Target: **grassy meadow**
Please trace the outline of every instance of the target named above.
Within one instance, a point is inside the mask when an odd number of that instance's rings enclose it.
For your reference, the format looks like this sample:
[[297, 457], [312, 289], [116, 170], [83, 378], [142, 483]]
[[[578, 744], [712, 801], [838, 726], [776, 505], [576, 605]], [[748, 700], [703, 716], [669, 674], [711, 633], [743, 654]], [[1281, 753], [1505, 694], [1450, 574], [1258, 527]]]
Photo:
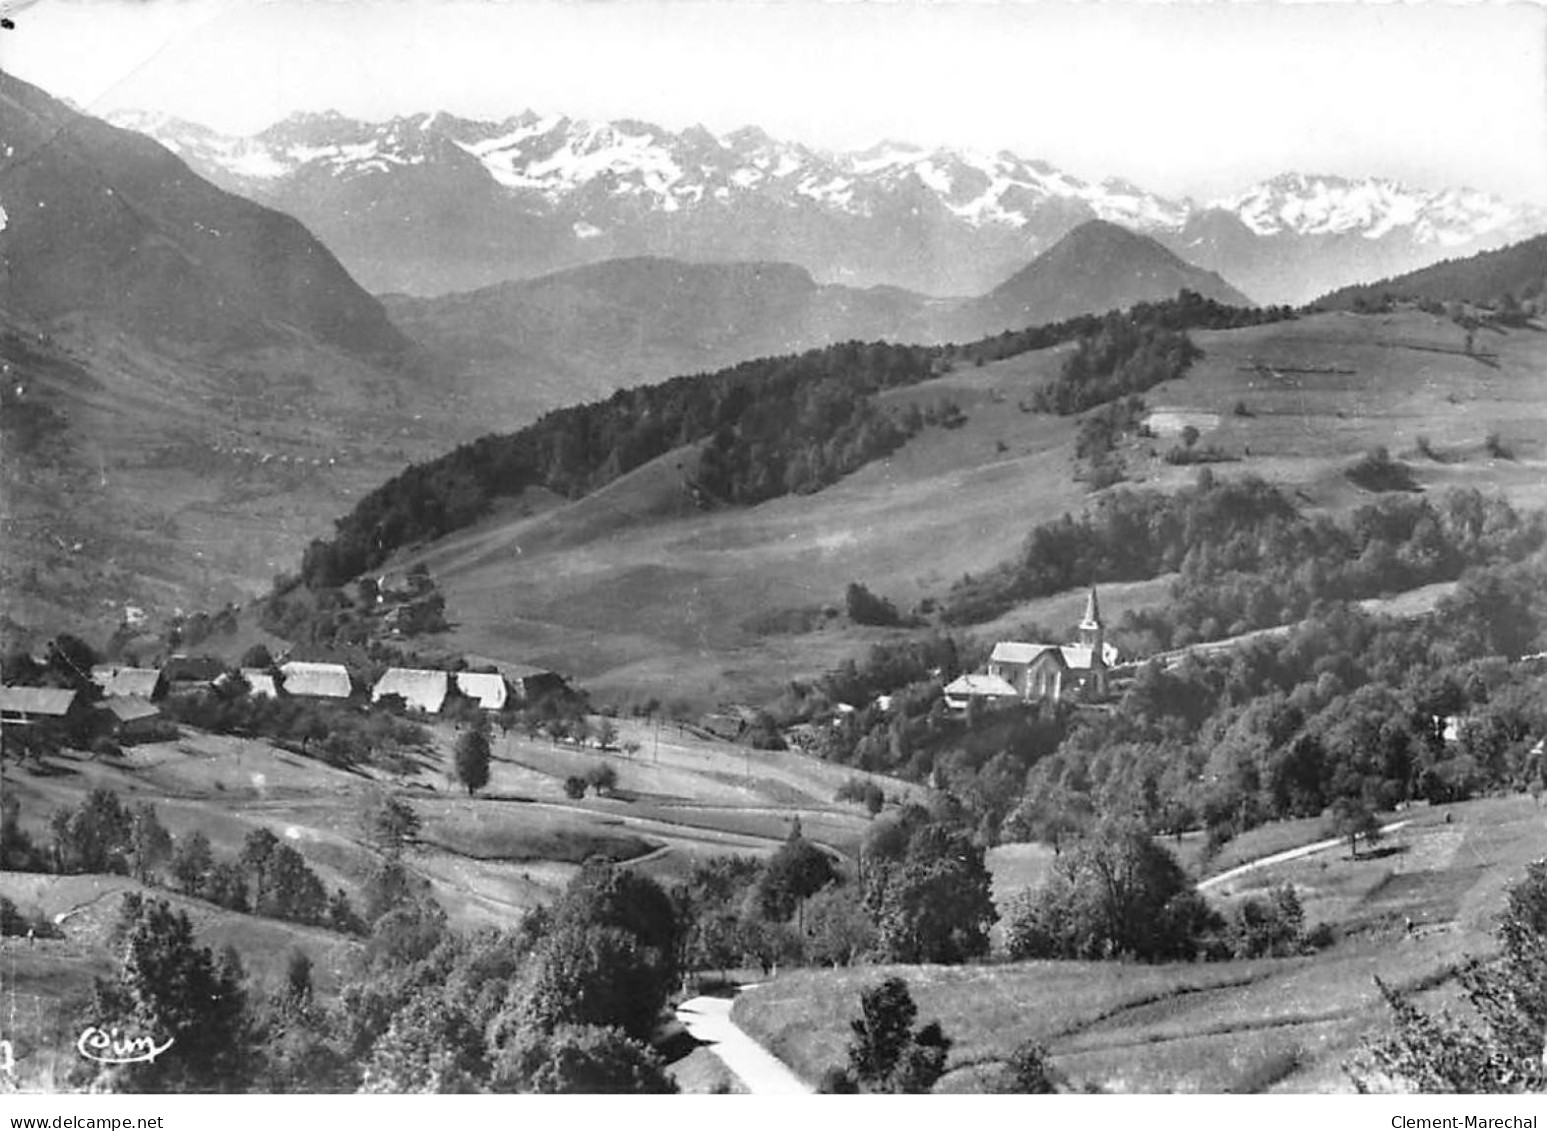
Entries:
[[[1449, 975], [1459, 963], [1492, 950], [1491, 931], [1507, 885], [1520, 876], [1526, 863], [1547, 854], [1547, 811], [1522, 796], [1407, 810], [1411, 823], [1353, 859], [1345, 845], [1239, 876], [1208, 894], [1217, 907], [1274, 884], [1293, 883], [1306, 911], [1306, 923], [1329, 922], [1338, 937], [1329, 949], [1307, 957], [1202, 963], [993, 962], [968, 967], [892, 967], [793, 971], [745, 991], [735, 1005], [735, 1019], [813, 1083], [828, 1067], [843, 1064], [850, 1019], [858, 1015], [859, 992], [891, 973], [907, 979], [923, 1020], [937, 1018], [955, 1043], [941, 1090], [970, 1090], [997, 1061], [1024, 1039], [1044, 1043], [1057, 1069], [1074, 1085], [1135, 1092], [1346, 1091], [1353, 1087], [1341, 1067], [1363, 1038], [1389, 1021], [1373, 978], [1432, 997], [1447, 995]], [[1016, 845], [991, 851], [996, 902], [1040, 881], [1051, 858], [1050, 849]], [[1248, 834], [1202, 870], [1212, 874], [1244, 856], [1269, 854], [1322, 838], [1319, 822], [1266, 826]]]

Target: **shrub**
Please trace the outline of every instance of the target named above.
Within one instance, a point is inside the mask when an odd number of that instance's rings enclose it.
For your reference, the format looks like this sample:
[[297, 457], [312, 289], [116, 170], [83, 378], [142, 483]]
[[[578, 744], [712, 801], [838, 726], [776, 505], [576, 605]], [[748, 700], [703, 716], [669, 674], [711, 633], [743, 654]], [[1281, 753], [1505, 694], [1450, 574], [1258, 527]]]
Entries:
[[893, 603], [876, 595], [860, 583], [852, 583], [846, 588], [845, 603], [848, 616], [856, 624], [885, 627], [899, 625], [901, 617]]
[[1368, 490], [1376, 492], [1416, 492], [1422, 490], [1414, 479], [1408, 465], [1392, 459], [1386, 447], [1380, 446], [1372, 449], [1346, 470], [1345, 475], [1353, 483]]
[[571, 799], [579, 799], [584, 797], [588, 786], [587, 778], [576, 775], [570, 775], [564, 780], [563, 787], [566, 796]]
[[1299, 953], [1303, 948], [1304, 913], [1292, 884], [1286, 883], [1275, 889], [1266, 899], [1244, 898], [1232, 908], [1228, 921], [1227, 931], [1232, 952], [1236, 958], [1283, 957]]
[[1484, 443], [1485, 450], [1491, 459], [1511, 460], [1514, 458], [1512, 451], [1504, 444], [1499, 433], [1495, 431], [1487, 434]]

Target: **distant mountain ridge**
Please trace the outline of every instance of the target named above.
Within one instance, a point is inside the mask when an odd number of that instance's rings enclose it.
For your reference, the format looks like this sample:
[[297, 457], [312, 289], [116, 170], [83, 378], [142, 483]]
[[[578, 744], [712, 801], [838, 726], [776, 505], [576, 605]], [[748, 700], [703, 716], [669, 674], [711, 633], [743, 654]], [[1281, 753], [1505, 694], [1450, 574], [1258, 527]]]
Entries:
[[1118, 179], [1090, 183], [1036, 159], [889, 143], [856, 153], [829, 153], [772, 137], [753, 126], [718, 136], [698, 126], [677, 133], [641, 121], [588, 122], [527, 112], [496, 123], [425, 113], [373, 124], [332, 113], [295, 115], [248, 138], [229, 137], [166, 116], [124, 113], [114, 120], [157, 138], [217, 183], [301, 217], [372, 290], [429, 294], [468, 289], [606, 259], [651, 255], [692, 260], [778, 261], [802, 264], [820, 282], [897, 285], [933, 295], [981, 294], [1085, 220], [1102, 219], [1154, 237], [1190, 262], [1220, 273], [1262, 302], [1304, 301], [1339, 285], [1386, 275], [1547, 230], [1547, 212], [1467, 190], [1422, 190], [1381, 179], [1287, 174], [1209, 203], [1169, 198]]
[[[804, 268], [785, 263], [692, 263], [653, 256], [611, 260], [539, 277], [430, 299], [395, 294], [382, 297], [393, 320], [411, 336], [463, 369], [497, 403], [503, 387], [513, 415], [520, 398], [543, 394], [551, 406], [684, 374], [715, 369], [753, 358], [794, 353], [847, 340], [923, 343], [959, 342], [1145, 302], [1173, 299], [1184, 289], [1226, 305], [1251, 306], [1250, 300], [1215, 274], [1188, 265], [1157, 242], [1103, 221], [1087, 221], [986, 295], [970, 299], [937, 299], [894, 287], [856, 288], [816, 282]], [[508, 378], [518, 372], [524, 377], [519, 386]]]

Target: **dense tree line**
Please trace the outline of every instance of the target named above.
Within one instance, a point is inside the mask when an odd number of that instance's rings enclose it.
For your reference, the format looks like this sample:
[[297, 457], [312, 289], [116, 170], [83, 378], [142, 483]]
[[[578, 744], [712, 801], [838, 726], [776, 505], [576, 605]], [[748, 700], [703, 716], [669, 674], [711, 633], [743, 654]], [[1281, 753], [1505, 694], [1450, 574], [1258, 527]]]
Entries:
[[1547, 539], [1547, 522], [1539, 513], [1524, 517], [1500, 498], [1488, 498], [1473, 489], [1453, 489], [1437, 497], [1382, 497], [1353, 511], [1346, 519], [1305, 515], [1281, 489], [1251, 475], [1223, 481], [1204, 469], [1196, 485], [1176, 492], [1121, 490], [1106, 494], [1078, 519], [1071, 515], [1034, 527], [1017, 558], [983, 575], [965, 577], [954, 585], [941, 611], [949, 624], [974, 623], [1000, 615], [1016, 603], [1094, 582], [1138, 580], [1179, 572], [1168, 606], [1118, 626], [1128, 637], [1149, 634], [1140, 644], [1140, 653], [1299, 620], [1315, 601], [1360, 599], [1456, 578], [1467, 567], [1522, 558]]
[[201, 899], [235, 911], [356, 933], [364, 927], [341, 888], [330, 895], [299, 852], [262, 827], [249, 832], [238, 859], [224, 861], [216, 855], [207, 836], [199, 829], [175, 838], [164, 828], [149, 801], [126, 806], [112, 789], [97, 787], [73, 807], [58, 808], [49, 819], [49, 846], [40, 851], [17, 826], [14, 799], [5, 808], [0, 833], [4, 867], [19, 870], [50, 870], [60, 874], [126, 874], [149, 886], [170, 886], [186, 897]]
[[423, 725], [393, 715], [387, 709], [362, 712], [345, 704], [295, 698], [250, 695], [244, 681], [233, 679], [210, 692], [171, 696], [160, 705], [164, 716], [209, 732], [267, 738], [342, 768], [372, 762], [389, 767], [407, 752], [424, 748], [430, 739]]
[[1127, 396], [1139, 394], [1160, 383], [1180, 377], [1201, 353], [1184, 332], [1141, 321], [1135, 313], [1114, 313], [1107, 315], [1098, 334], [1078, 339], [1077, 347], [1063, 362], [1058, 379], [1036, 389], [1030, 404], [1038, 411], [1069, 415]]
[[997, 918], [982, 846], [975, 842], [958, 806], [932, 808], [911, 804], [877, 817], [862, 846], [857, 874], [846, 874], [825, 852], [804, 839], [797, 825], [780, 851], [764, 863], [742, 858], [717, 858], [698, 865], [679, 894], [687, 930], [684, 966], [706, 972], [751, 964], [770, 968], [777, 964], [848, 965], [861, 961], [959, 963], [988, 954], [990, 928]]
[[1539, 236], [1500, 249], [1482, 252], [1466, 258], [1446, 260], [1399, 277], [1345, 287], [1318, 300], [1315, 307], [1327, 309], [1378, 309], [1398, 299], [1459, 307], [1463, 303], [1518, 312], [1523, 304], [1539, 313], [1545, 308], [1542, 301], [1547, 279], [1547, 237]]
[[1078, 393], [1049, 392], [1050, 405], [1098, 403], [1163, 370], [1173, 377], [1193, 354], [1183, 329], [1247, 324], [1284, 315], [1262, 310], [1236, 311], [1185, 292], [1175, 301], [1140, 305], [1124, 315], [1086, 316], [966, 344], [929, 347], [850, 342], [795, 355], [755, 360], [722, 370], [619, 391], [606, 400], [557, 410], [516, 433], [486, 436], [427, 463], [413, 465], [365, 497], [339, 522], [333, 539], [314, 541], [303, 556], [300, 577], [312, 589], [330, 589], [379, 564], [396, 548], [445, 535], [482, 517], [493, 501], [538, 485], [575, 499], [667, 452], [693, 444], [702, 448], [696, 471], [686, 471], [685, 489], [702, 503], [751, 504], [785, 494], [815, 491], [897, 447], [927, 422], [918, 410], [895, 417], [876, 403], [878, 391], [918, 383], [961, 362], [981, 363], [1073, 340], [1081, 341], [1067, 384]]
[[1172, 854], [1140, 823], [1130, 818], [1109, 819], [1056, 858], [1050, 875], [1039, 888], [1024, 890], [1012, 898], [1005, 914], [1005, 946], [1011, 958], [1178, 960], [1277, 957], [1304, 953], [1330, 942], [1330, 933], [1324, 925], [1306, 931], [1303, 912], [1293, 885], [1285, 884], [1263, 896], [1249, 896], [1236, 900], [1223, 914], [1203, 899]]

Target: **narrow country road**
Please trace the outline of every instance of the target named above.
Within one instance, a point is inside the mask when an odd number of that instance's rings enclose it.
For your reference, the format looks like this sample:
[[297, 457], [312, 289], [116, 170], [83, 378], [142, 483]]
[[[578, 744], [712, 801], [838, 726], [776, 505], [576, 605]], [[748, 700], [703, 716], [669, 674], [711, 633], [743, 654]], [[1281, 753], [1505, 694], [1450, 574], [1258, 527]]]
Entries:
[[[1346, 838], [1334, 837], [1263, 857], [1249, 862], [1199, 882], [1196, 886], [1199, 891], [1203, 891], [1260, 868], [1300, 858], [1346, 843]], [[1382, 836], [1395, 831], [1411, 823], [1410, 818], [1380, 827]]]
[[676, 1014], [692, 1036], [706, 1045], [744, 1085], [749, 1093], [755, 1095], [787, 1095], [808, 1094], [813, 1090], [780, 1061], [755, 1041], [730, 1019], [732, 999], [702, 995], [678, 1005]]

